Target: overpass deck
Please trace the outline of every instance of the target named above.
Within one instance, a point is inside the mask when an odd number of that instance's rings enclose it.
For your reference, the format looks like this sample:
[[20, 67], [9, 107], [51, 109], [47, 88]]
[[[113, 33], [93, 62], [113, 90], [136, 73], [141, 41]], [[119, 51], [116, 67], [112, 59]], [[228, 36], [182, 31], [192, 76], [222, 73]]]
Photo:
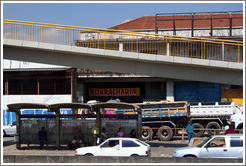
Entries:
[[120, 31], [72, 26], [65, 26], [54, 24], [36, 23], [32, 22], [8, 20], [4, 20], [4, 27], [3, 42], [4, 46], [3, 53], [5, 59], [17, 60], [82, 68], [93, 69], [116, 72], [140, 75], [148, 75], [154, 77], [164, 77], [179, 80], [200, 81], [236, 85], [243, 85], [243, 43], [238, 41], [218, 40], [214, 39], [187, 37], [170, 36], [148, 33], [140, 33], [125, 31]]
[[170, 56], [186, 57], [198, 59], [205, 59], [222, 61], [243, 63], [243, 44], [241, 41], [223, 40], [208, 38], [174, 36], [151, 33], [146, 33], [127, 31], [114, 30], [110, 29], [91, 28], [87, 27], [73, 26], [54, 24], [43, 23], [13, 20], [3, 19], [3, 39], [9, 39], [48, 43], [65, 45], [83, 47], [94, 48], [108, 50], [115, 50], [120, 51], [151, 54]]

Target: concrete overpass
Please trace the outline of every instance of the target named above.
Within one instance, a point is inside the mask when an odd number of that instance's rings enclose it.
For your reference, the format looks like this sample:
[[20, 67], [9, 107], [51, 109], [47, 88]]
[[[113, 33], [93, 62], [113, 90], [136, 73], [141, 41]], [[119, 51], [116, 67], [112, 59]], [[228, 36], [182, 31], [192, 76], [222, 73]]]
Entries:
[[186, 57], [170, 56], [132, 52], [121, 51], [84, 47], [73, 46], [68, 45], [47, 43], [31, 41], [10, 39], [3, 39], [3, 57], [4, 59], [25, 61], [66, 66], [80, 68], [84, 68], [102, 70], [122, 73], [126, 73], [140, 75], [148, 75], [154, 77], [161, 77], [191, 81], [198, 81], [236, 85], [243, 85], [243, 63], [221, 61], [215, 60], [191, 58]]

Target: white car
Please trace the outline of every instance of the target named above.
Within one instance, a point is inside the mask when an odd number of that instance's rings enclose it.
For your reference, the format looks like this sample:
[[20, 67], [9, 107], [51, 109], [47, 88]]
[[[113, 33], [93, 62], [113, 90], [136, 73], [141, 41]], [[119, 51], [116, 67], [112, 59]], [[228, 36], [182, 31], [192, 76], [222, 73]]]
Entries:
[[16, 131], [16, 121], [12, 122], [11, 124], [4, 126], [3, 127], [3, 136], [11, 135], [15, 135]]
[[76, 149], [75, 154], [77, 155], [96, 156], [122, 156], [126, 157], [133, 156], [149, 156], [150, 154], [150, 145], [138, 139], [134, 138], [109, 138], [98, 146], [84, 147]]
[[225, 135], [218, 135], [210, 137], [199, 145], [195, 146], [181, 148], [174, 150], [173, 155], [173, 157], [189, 157], [210, 158], [243, 158], [243, 149], [244, 151], [243, 144], [243, 134], [229, 134]]

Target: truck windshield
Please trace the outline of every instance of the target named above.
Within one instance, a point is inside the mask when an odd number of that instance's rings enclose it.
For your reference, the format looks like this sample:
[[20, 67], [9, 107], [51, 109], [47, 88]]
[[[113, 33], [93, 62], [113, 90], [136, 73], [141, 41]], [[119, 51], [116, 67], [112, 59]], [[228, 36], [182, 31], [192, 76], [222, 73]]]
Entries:
[[209, 138], [202, 142], [201, 144], [197, 145], [197, 147], [201, 147], [207, 143], [209, 139], [210, 141], [211, 137], [209, 137]]

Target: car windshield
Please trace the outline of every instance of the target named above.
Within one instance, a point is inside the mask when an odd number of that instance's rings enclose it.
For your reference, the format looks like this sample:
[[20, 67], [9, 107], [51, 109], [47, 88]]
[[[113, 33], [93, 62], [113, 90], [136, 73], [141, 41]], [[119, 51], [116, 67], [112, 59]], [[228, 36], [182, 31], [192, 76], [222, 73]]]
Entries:
[[211, 137], [210, 137], [204, 141], [200, 144], [199, 144], [195, 147], [201, 147], [207, 143], [207, 141], [211, 139]]

